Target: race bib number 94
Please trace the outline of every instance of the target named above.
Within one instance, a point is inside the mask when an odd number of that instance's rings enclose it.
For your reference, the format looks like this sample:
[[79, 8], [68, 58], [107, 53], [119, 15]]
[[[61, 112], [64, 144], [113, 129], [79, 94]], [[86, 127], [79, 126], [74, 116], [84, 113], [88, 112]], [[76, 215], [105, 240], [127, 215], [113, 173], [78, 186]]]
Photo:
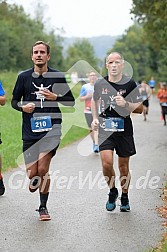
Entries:
[[105, 126], [104, 130], [107, 131], [120, 132], [124, 131], [124, 119], [122, 118], [113, 117], [109, 118], [106, 118], [105, 121]]

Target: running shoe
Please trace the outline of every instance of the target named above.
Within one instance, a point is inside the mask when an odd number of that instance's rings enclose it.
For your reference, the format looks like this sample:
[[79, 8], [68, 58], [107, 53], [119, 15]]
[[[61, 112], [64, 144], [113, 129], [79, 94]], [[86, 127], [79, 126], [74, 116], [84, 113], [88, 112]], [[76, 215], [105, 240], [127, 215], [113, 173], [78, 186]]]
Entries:
[[51, 220], [51, 218], [46, 207], [39, 207], [39, 209], [37, 210], [39, 213], [40, 218], [38, 219], [41, 221], [47, 221]]
[[116, 187], [114, 192], [112, 192], [110, 191], [108, 195], [109, 195], [109, 198], [106, 204], [106, 207], [107, 211], [113, 211], [116, 207], [116, 201], [118, 197], [118, 191]]
[[94, 153], [98, 153], [99, 152], [99, 148], [97, 144], [93, 144], [93, 151]]
[[0, 180], [0, 196], [2, 196], [5, 192], [5, 188], [2, 177]]
[[121, 196], [121, 202], [120, 211], [122, 212], [126, 212], [130, 211], [130, 208], [128, 196]]
[[29, 186], [29, 191], [33, 193], [34, 192], [38, 189], [40, 182], [40, 177], [37, 178], [36, 176], [34, 179], [33, 177], [30, 181]]

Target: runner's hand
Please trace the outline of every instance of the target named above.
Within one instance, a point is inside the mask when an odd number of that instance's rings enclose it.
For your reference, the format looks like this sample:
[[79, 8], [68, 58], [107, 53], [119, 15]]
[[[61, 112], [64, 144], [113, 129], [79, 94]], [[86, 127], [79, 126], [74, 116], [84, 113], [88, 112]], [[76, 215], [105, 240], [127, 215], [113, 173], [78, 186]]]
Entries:
[[97, 131], [99, 127], [99, 120], [98, 119], [94, 119], [91, 124], [92, 130], [93, 130]]
[[47, 89], [43, 89], [45, 90], [41, 90], [38, 92], [44, 96], [46, 100], [53, 100], [53, 101], [57, 99], [57, 95], [56, 94], [52, 92]]
[[35, 104], [33, 103], [29, 103], [27, 104], [22, 106], [22, 108], [23, 112], [30, 113], [32, 113], [33, 112], [35, 108]]
[[114, 97], [114, 99], [117, 105], [121, 107], [125, 107], [126, 101], [123, 96], [118, 94], [118, 95]]

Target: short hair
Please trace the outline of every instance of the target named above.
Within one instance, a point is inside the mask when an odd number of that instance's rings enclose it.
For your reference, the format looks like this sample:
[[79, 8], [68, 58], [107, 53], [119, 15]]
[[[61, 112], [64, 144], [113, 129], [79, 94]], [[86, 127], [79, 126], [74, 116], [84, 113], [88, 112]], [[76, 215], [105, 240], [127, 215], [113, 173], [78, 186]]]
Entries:
[[89, 71], [87, 75], [89, 76], [92, 72], [93, 73], [97, 76], [97, 73], [96, 72], [92, 70], [93, 71]]
[[40, 45], [41, 44], [46, 46], [47, 50], [47, 54], [50, 54], [50, 48], [49, 44], [43, 41], [36, 41], [34, 45], [32, 47], [32, 52], [33, 54], [33, 49], [36, 45]]
[[106, 64], [109, 60], [109, 57], [113, 54], [118, 54], [123, 61], [124, 61], [124, 57], [118, 52], [111, 52], [106, 58]]

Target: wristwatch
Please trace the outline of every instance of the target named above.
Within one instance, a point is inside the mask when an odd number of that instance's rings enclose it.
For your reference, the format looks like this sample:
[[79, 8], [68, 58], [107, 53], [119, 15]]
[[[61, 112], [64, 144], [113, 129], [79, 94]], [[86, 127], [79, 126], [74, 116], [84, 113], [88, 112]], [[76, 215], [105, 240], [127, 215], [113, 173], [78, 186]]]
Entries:
[[126, 109], [130, 108], [129, 107], [129, 102], [126, 101], [125, 106]]

